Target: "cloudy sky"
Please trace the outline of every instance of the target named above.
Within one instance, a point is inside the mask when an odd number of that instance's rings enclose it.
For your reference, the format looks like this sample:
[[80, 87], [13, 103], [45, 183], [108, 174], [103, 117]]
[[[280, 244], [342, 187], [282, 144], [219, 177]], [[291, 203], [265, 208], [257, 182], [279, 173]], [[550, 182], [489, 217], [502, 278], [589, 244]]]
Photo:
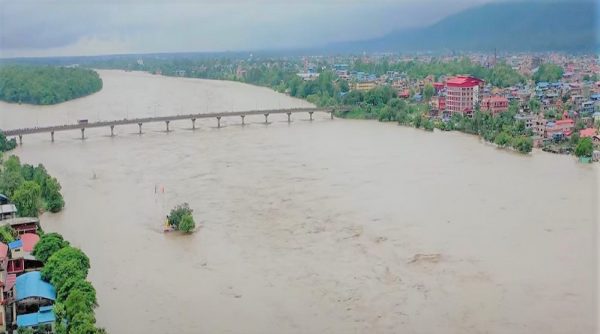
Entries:
[[354, 40], [378, 36], [397, 29], [428, 25], [448, 15], [472, 6], [480, 5], [493, 0], [335, 0], [215, 0], [179, 1], [157, 0], [54, 0], [0, 0], [0, 57], [88, 55], [128, 53], [248, 50], [316, 46], [336, 41]]

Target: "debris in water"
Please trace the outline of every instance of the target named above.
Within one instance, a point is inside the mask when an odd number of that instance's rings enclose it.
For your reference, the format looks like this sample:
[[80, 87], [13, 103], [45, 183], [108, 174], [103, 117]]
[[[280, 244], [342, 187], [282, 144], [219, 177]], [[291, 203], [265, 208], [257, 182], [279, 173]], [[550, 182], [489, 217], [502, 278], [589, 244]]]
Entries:
[[423, 263], [421, 262], [438, 263], [441, 259], [441, 254], [437, 253], [433, 253], [435, 254], [415, 254], [412, 259], [409, 263]]

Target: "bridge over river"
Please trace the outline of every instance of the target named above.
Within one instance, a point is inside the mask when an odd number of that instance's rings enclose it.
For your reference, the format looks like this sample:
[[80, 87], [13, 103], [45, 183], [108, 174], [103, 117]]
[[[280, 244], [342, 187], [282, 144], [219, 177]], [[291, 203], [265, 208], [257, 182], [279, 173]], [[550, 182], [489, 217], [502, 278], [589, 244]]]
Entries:
[[222, 117], [241, 117], [243, 126], [245, 123], [245, 117], [251, 115], [264, 115], [267, 124], [269, 114], [287, 114], [288, 118], [288, 122], [291, 122], [291, 115], [299, 113], [308, 113], [311, 121], [313, 118], [313, 113], [317, 112], [330, 113], [332, 120], [335, 110], [331, 108], [297, 108], [295, 109], [259, 110], [228, 112], [191, 114], [167, 116], [150, 117], [107, 121], [87, 122], [81, 122], [73, 124], [15, 129], [1, 131], [8, 137], [18, 137], [21, 145], [23, 135], [43, 133], [50, 133], [52, 142], [54, 139], [54, 133], [58, 131], [81, 130], [81, 138], [85, 140], [85, 129], [90, 128], [109, 127], [111, 132], [111, 136], [114, 136], [114, 127], [118, 125], [137, 124], [139, 128], [139, 134], [142, 134], [142, 127], [144, 123], [164, 122], [166, 127], [166, 131], [169, 132], [169, 122], [179, 120], [191, 120], [192, 124], [192, 130], [196, 128], [195, 123], [197, 119], [215, 118], [217, 121], [217, 127], [221, 127], [220, 121]]

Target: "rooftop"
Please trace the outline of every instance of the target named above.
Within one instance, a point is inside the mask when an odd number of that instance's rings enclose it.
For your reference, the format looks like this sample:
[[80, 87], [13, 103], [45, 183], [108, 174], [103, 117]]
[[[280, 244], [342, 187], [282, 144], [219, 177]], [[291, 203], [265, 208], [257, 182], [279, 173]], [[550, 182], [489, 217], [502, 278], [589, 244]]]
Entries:
[[34, 272], [29, 272], [17, 277], [15, 286], [16, 296], [15, 300], [18, 301], [33, 297], [38, 297], [47, 299], [52, 300], [56, 300], [56, 291], [54, 287], [49, 283], [42, 280], [40, 271], [32, 271]]
[[20, 236], [20, 240], [22, 241], [23, 246], [23, 250], [27, 252], [32, 252], [34, 247], [40, 239], [38, 235], [31, 233], [25, 233]]
[[450, 78], [446, 81], [446, 85], [450, 86], [459, 87], [472, 87], [477, 86], [485, 81], [482, 80], [471, 76], [469, 76], [460, 75], [455, 77]]
[[19, 239], [9, 243], [8, 246], [10, 250], [20, 248], [24, 245], [23, 244], [22, 240]]
[[0, 259], [6, 258], [8, 254], [8, 245], [5, 244], [0, 242]]
[[40, 308], [38, 312], [34, 313], [24, 314], [17, 316], [17, 327], [28, 327], [37, 326], [41, 324], [53, 323], [56, 319], [52, 306], [46, 306]]
[[590, 137], [594, 137], [597, 133], [597, 129], [593, 128], [588, 128], [580, 130], [580, 136], [581, 138]]

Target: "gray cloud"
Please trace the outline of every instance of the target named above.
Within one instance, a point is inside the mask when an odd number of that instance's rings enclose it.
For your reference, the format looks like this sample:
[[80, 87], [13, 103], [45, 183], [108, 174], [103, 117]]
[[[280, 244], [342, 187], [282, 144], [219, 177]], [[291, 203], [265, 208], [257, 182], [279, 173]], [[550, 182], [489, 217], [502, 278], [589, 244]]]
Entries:
[[0, 57], [27, 56], [103, 54], [108, 53], [136, 52], [213, 51], [311, 46], [336, 41], [359, 39], [381, 35], [392, 30], [429, 24], [447, 15], [473, 5], [484, 3], [490, 0], [399, 0], [395, 1], [379, 0], [366, 1], [314, 0], [297, 1], [287, 0], [267, 0], [245, 1], [236, 0], [208, 1], [165, 1], [161, 0], [139, 1], [92, 1], [88, 0], [40, 1], [24, 0], [20, 1], [0, 0]]

